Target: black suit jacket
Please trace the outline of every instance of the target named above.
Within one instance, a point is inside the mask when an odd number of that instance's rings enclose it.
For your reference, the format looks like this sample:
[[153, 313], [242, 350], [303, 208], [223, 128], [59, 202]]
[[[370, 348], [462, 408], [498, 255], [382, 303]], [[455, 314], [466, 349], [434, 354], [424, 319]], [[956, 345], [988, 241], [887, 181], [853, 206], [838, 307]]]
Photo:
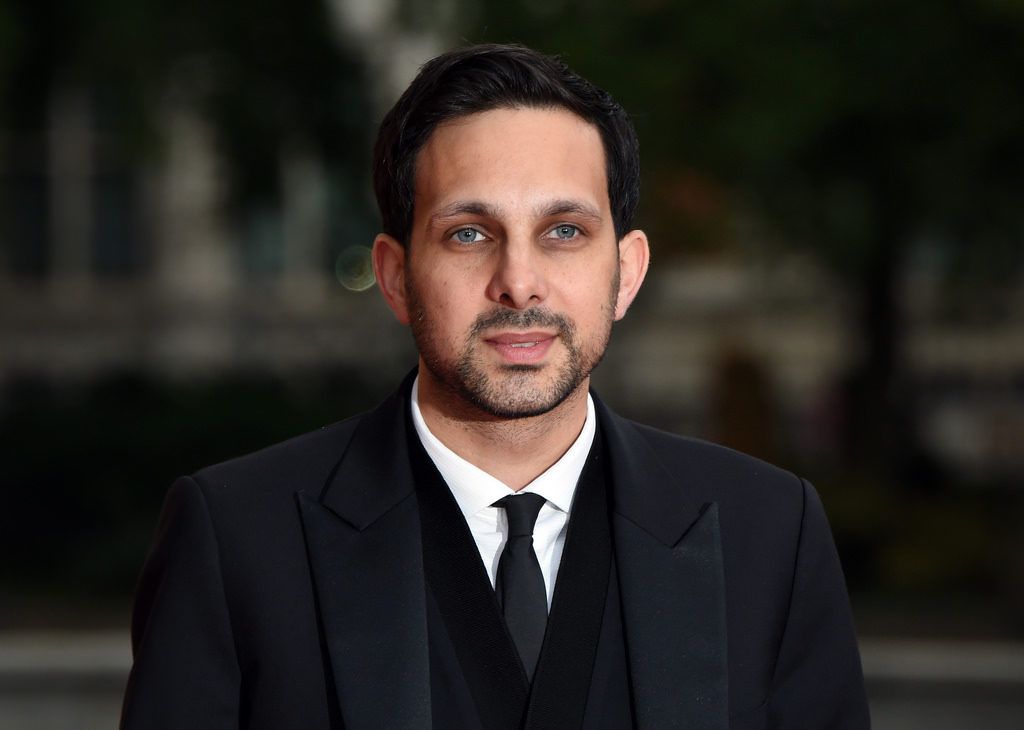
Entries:
[[[406, 444], [407, 384], [376, 410], [178, 480], [167, 495], [155, 542], [138, 587], [132, 630], [134, 662], [124, 702], [122, 727], [134, 730], [229, 728], [427, 728], [431, 717], [424, 578], [417, 504]], [[619, 417], [594, 398], [612, 470], [612, 530], [637, 728], [649, 730], [668, 728], [865, 728], [869, 726], [859, 658], [842, 574], [822, 507], [812, 487], [792, 474], [724, 448], [663, 433]]]

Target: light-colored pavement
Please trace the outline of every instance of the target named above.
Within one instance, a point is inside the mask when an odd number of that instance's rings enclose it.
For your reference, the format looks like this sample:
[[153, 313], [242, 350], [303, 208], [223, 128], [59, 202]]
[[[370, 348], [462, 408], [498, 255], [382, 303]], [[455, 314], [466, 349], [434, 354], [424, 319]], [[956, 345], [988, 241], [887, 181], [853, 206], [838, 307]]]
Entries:
[[4, 730], [110, 730], [117, 727], [121, 698], [130, 661], [130, 646], [126, 632], [0, 633], [0, 727]]
[[875, 682], [928, 682], [982, 684], [1014, 684], [1024, 688], [1024, 644], [1009, 642], [923, 641], [919, 640], [869, 640], [861, 641], [862, 661], [866, 677]]
[[[874, 730], [962, 730], [967, 727], [988, 730], [1021, 730], [1024, 726], [1024, 643], [865, 640], [862, 644], [862, 654], [872, 707]], [[117, 726], [121, 694], [130, 661], [128, 638], [124, 632], [67, 633], [0, 633], [0, 727], [4, 730], [108, 730]]]
[[1004, 642], [982, 642], [866, 640], [861, 643], [862, 659], [870, 697], [874, 730], [1022, 730], [1024, 726], [1024, 644]]

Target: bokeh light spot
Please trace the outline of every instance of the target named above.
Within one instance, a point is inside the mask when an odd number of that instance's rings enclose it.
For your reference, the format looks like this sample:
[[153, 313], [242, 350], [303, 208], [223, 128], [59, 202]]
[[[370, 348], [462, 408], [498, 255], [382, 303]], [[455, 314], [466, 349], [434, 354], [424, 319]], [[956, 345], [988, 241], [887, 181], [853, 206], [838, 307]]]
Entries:
[[335, 266], [335, 275], [341, 285], [352, 291], [364, 291], [372, 287], [376, 283], [371, 258], [371, 251], [368, 247], [357, 245], [348, 247], [339, 253]]

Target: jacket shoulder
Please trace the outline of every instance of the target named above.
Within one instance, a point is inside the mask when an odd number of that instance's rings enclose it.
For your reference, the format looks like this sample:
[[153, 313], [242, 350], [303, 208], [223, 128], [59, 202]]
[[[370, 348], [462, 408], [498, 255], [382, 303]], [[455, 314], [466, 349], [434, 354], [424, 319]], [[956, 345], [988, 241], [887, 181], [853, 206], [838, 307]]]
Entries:
[[289, 495], [300, 489], [317, 492], [326, 482], [345, 452], [353, 434], [365, 414], [361, 414], [266, 447], [254, 452], [230, 459], [198, 470], [191, 476], [209, 498], [235, 496], [241, 492], [255, 492], [282, 490]]
[[799, 478], [792, 472], [755, 457], [716, 443], [663, 431], [647, 425], [626, 420], [662, 459], [670, 464], [691, 465], [695, 463], [703, 465], [702, 471], [710, 475], [719, 474], [723, 476], [744, 477], [764, 482], [781, 483], [798, 486]]
[[663, 468], [674, 477], [678, 486], [708, 501], [716, 501], [726, 505], [741, 506], [746, 513], [798, 515], [802, 512], [806, 483], [796, 474], [755, 457], [715, 443], [670, 433], [639, 423], [623, 419], [626, 427], [634, 430]]

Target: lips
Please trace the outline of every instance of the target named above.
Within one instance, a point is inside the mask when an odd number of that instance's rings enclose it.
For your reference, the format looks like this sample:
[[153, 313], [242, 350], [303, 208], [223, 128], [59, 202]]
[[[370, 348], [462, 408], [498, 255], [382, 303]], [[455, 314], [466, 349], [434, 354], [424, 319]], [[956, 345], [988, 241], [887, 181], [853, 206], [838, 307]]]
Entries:
[[516, 364], [535, 364], [543, 360], [555, 339], [557, 335], [547, 332], [502, 332], [484, 339], [505, 361]]
[[529, 332], [523, 333], [511, 332], [502, 333], [486, 338], [488, 342], [505, 345], [525, 345], [536, 344], [543, 341], [552, 339], [556, 336], [552, 333], [542, 332]]

